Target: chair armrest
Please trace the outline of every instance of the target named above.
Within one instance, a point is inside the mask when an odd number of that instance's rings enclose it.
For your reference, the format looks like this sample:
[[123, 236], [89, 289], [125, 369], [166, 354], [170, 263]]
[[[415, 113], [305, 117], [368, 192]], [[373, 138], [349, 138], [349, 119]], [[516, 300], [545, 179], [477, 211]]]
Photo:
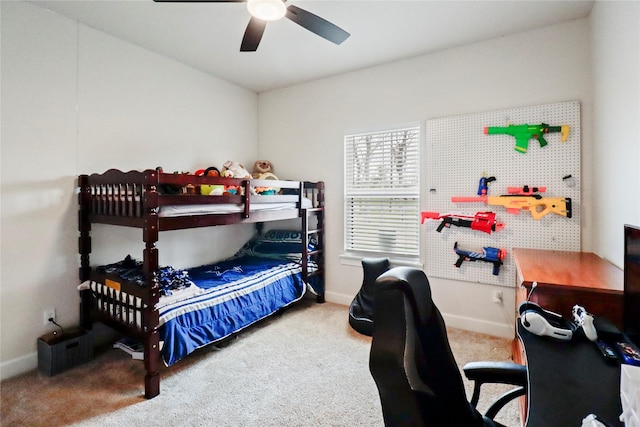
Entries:
[[511, 362], [484, 361], [482, 362], [471, 362], [466, 364], [463, 369], [465, 375], [469, 380], [484, 383], [499, 383], [526, 386], [527, 380], [527, 373], [526, 366]]
[[473, 396], [470, 402], [475, 408], [479, 399], [481, 385], [487, 383], [511, 384], [522, 388], [516, 394], [521, 395], [526, 393], [527, 385], [527, 371], [524, 365], [511, 362], [486, 361], [482, 362], [471, 362], [466, 364], [463, 368], [466, 377], [470, 380], [474, 382]]

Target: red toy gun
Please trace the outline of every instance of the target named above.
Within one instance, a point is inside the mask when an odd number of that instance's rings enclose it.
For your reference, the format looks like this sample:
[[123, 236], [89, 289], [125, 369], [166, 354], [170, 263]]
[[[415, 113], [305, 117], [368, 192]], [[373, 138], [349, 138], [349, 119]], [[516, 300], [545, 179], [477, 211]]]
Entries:
[[508, 194], [517, 195], [533, 195], [537, 193], [547, 192], [546, 191], [546, 187], [530, 187], [526, 185], [522, 187], [507, 187], [507, 190]]
[[504, 228], [505, 224], [496, 221], [496, 214], [492, 212], [479, 212], [472, 216], [453, 214], [447, 214], [441, 215], [436, 212], [421, 212], [421, 223], [424, 223], [425, 219], [431, 219], [442, 220], [437, 229], [440, 233], [444, 227], [450, 228], [451, 225], [470, 228], [474, 230], [478, 230], [489, 234], [493, 231], [498, 231]]

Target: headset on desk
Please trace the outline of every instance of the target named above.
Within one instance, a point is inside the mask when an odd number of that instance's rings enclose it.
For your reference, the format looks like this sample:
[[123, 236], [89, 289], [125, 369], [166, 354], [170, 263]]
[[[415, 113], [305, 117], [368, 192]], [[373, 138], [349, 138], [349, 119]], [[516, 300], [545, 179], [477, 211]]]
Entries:
[[533, 282], [531, 290], [526, 301], [520, 304], [518, 311], [524, 328], [528, 331], [539, 336], [547, 336], [565, 341], [571, 340], [576, 327], [573, 323], [565, 319], [558, 314], [541, 308], [537, 303], [529, 301], [532, 294], [537, 286], [537, 282]]

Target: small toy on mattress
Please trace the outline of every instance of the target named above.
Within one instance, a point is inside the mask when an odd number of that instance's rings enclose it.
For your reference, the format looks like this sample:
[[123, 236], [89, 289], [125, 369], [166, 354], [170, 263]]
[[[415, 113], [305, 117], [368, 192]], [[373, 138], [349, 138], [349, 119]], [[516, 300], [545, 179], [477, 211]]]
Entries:
[[[97, 267], [97, 271], [102, 273], [115, 274], [125, 280], [136, 284], [142, 287], [146, 287], [146, 282], [143, 271], [143, 262], [135, 260], [128, 254], [124, 260], [118, 262]], [[169, 266], [165, 267], [161, 267], [157, 272], [158, 281], [162, 295], [169, 296], [173, 294], [173, 292], [190, 287], [193, 283], [190, 278], [186, 270], [175, 269], [174, 267]]]
[[[273, 166], [271, 162], [267, 160], [257, 160], [254, 164], [252, 175], [253, 179], [268, 180], [278, 180], [277, 176], [273, 172]], [[257, 187], [254, 189], [257, 194], [264, 195], [273, 195], [278, 193], [281, 189], [272, 187], [263, 186], [261, 187]]]

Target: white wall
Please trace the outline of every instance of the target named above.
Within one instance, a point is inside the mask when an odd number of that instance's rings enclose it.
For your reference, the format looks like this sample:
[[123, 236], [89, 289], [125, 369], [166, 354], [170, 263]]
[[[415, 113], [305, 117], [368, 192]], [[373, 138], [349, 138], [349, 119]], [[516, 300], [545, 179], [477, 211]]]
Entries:
[[[361, 267], [342, 264], [339, 259], [343, 246], [343, 134], [352, 130], [366, 130], [441, 117], [574, 100], [582, 101], [584, 175], [583, 188], [591, 188], [590, 170], [592, 147], [590, 124], [592, 120], [592, 88], [589, 47], [589, 23], [586, 18], [512, 36], [500, 38], [283, 89], [259, 94], [259, 156], [276, 160], [275, 168], [283, 175], [326, 180], [327, 191], [327, 300], [348, 304], [361, 285], [362, 276]], [[506, 336], [513, 336], [514, 308], [514, 290], [474, 283], [430, 278], [435, 300], [450, 325]], [[580, 214], [585, 220], [582, 230], [583, 250], [592, 250], [591, 227], [592, 206], [587, 194]], [[493, 289], [504, 291], [504, 306], [492, 303]], [[304, 157], [300, 157], [290, 146], [303, 147]], [[441, 165], [455, 173], [455, 164]], [[425, 181], [423, 191], [430, 187]]]
[[618, 265], [623, 266], [622, 224], [627, 223], [640, 226], [640, 1], [628, 2], [596, 2], [590, 16], [592, 39], [592, 53], [594, 96], [594, 119], [593, 132], [595, 143], [593, 149], [594, 157], [598, 159], [594, 164], [593, 175], [593, 197], [597, 212], [594, 216], [594, 252]]
[[[251, 92], [24, 2], [0, 2], [2, 15], [2, 140], [1, 179], [2, 208], [0, 315], [1, 335], [0, 366], [2, 379], [36, 366], [36, 338], [54, 328], [43, 326], [43, 309], [55, 307], [59, 323], [65, 326], [78, 325], [77, 199], [75, 193], [77, 174], [103, 171], [113, 167], [125, 170], [153, 168], [162, 165], [167, 171], [196, 169], [213, 165], [219, 167], [228, 159], [251, 163], [257, 158], [257, 95]], [[170, 232], [163, 234], [159, 247], [161, 264], [189, 266], [224, 257], [238, 247], [252, 232], [242, 225], [182, 233]], [[95, 260], [109, 262], [121, 259], [128, 253], [140, 259], [143, 249], [141, 232], [121, 227], [96, 227], [93, 231]], [[100, 242], [107, 242], [108, 251], [100, 251]]]
[[[328, 299], [348, 304], [362, 282], [361, 268], [340, 264], [342, 248], [342, 139], [344, 132], [424, 120], [432, 118], [577, 99], [582, 102], [583, 141], [582, 224], [583, 250], [593, 251], [621, 265], [622, 223], [640, 223], [640, 174], [638, 30], [638, 2], [597, 2], [590, 18], [347, 74], [256, 96], [252, 93], [24, 2], [0, 2], [2, 25], [1, 171], [0, 374], [2, 379], [35, 367], [35, 339], [52, 328], [42, 326], [42, 310], [55, 306], [60, 323], [66, 326], [77, 324], [77, 250], [75, 176], [108, 168], [141, 169], [162, 165], [168, 170], [192, 170], [234, 159], [250, 164], [255, 158], [273, 159], [278, 177], [327, 181], [327, 281]], [[491, 304], [492, 286], [433, 278], [434, 296], [450, 325], [509, 336], [513, 322], [513, 293], [506, 292], [503, 307]], [[191, 264], [212, 257], [222, 257], [250, 231], [233, 226], [195, 232], [169, 232], [159, 245], [162, 263]], [[141, 237], [123, 227], [94, 227], [94, 259], [109, 261], [126, 253], [141, 253]], [[97, 242], [106, 242], [113, 251], [100, 251]], [[230, 242], [227, 248], [212, 244], [212, 240]]]

